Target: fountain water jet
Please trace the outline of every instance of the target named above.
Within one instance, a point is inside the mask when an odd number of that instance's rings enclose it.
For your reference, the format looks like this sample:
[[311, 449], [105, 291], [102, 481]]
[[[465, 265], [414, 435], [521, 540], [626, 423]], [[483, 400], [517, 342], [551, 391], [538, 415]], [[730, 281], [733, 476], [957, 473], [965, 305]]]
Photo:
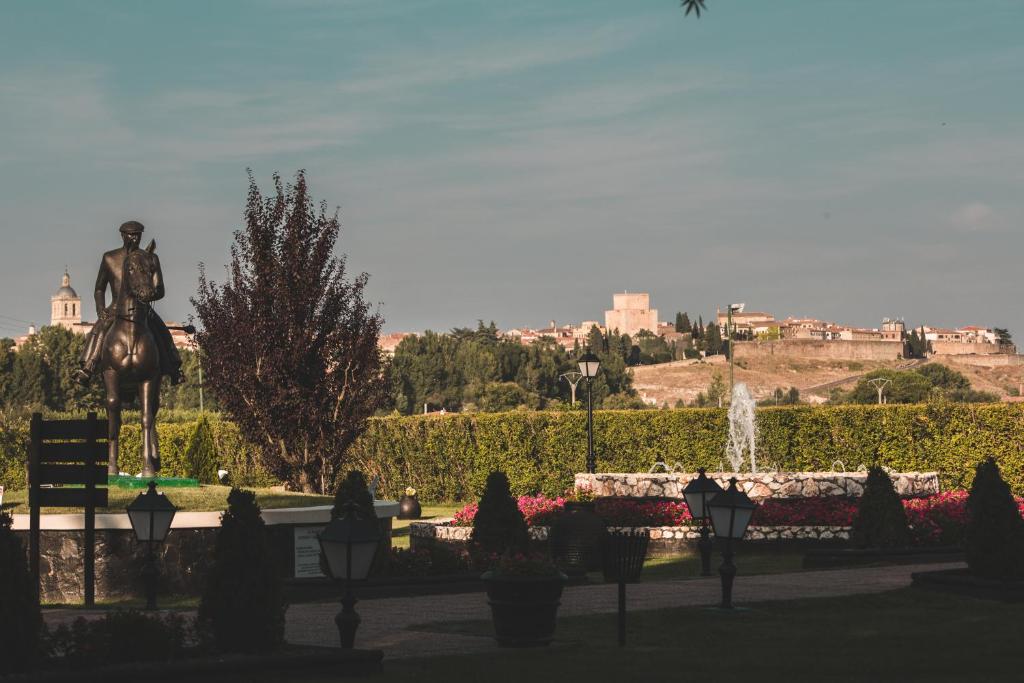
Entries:
[[756, 404], [745, 383], [739, 383], [734, 386], [728, 413], [729, 423], [729, 435], [726, 448], [726, 454], [732, 467], [735, 472], [740, 472], [745, 461], [749, 458], [750, 473], [757, 473], [755, 449], [756, 449]]

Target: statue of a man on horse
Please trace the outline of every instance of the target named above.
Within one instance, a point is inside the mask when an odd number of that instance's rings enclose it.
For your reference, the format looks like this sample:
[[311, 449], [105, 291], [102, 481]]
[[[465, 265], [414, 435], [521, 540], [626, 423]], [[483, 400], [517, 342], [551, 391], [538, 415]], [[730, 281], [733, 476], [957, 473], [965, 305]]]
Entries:
[[[174, 384], [181, 381], [181, 360], [167, 327], [151, 307], [151, 303], [164, 297], [163, 277], [153, 241], [146, 249], [139, 248], [144, 225], [134, 220], [119, 226], [124, 246], [104, 253], [100, 267], [94, 293], [98, 320], [87, 337], [77, 378], [86, 385], [96, 373], [101, 375], [106, 389], [106, 408], [109, 426], [109, 474], [116, 475], [122, 404], [138, 397], [141, 415], [143, 440], [143, 476], [154, 476], [160, 469], [159, 449], [155, 426], [162, 376], [169, 376]], [[110, 287], [111, 303], [106, 305], [106, 289]]]

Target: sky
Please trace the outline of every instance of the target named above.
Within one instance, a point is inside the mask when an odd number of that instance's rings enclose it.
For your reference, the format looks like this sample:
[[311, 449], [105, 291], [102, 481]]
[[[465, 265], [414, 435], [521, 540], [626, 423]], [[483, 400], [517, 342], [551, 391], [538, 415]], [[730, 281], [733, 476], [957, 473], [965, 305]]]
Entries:
[[119, 246], [118, 224], [135, 218], [157, 242], [169, 293], [156, 307], [169, 320], [189, 317], [200, 263], [218, 281], [242, 216], [249, 168], [267, 193], [275, 171], [287, 180], [304, 168], [314, 197], [340, 209], [342, 233], [337, 246], [352, 273], [369, 272], [368, 299], [379, 306], [387, 331], [442, 330], [492, 319], [501, 327], [602, 320], [614, 291], [647, 291], [665, 321], [681, 310], [707, 317], [734, 300], [756, 310], [876, 327], [884, 316], [904, 317], [909, 325], [988, 324], [1024, 334], [1019, 261], [1024, 247], [1024, 5], [1020, 0], [905, 0], [867, 3], [850, 0], [709, 0], [705, 16], [685, 18], [677, 0], [480, 1], [276, 0], [152, 3], [11, 0], [0, 12], [0, 335], [22, 334], [29, 321], [44, 325], [65, 264], [92, 320], [91, 288], [102, 251]]

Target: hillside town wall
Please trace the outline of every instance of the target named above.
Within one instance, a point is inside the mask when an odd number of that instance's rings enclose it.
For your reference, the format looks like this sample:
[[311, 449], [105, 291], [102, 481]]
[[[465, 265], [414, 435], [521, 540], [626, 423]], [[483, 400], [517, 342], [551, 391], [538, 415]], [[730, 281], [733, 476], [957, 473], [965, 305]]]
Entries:
[[937, 355], [991, 355], [1000, 354], [1001, 350], [997, 344], [985, 343], [975, 343], [944, 341], [929, 341], [931, 351]]
[[1024, 356], [1017, 354], [1011, 354], [1001, 353], [999, 354], [967, 355], [957, 355], [953, 360], [957, 364], [962, 364], [989, 368], [1000, 367], [1017, 366], [1024, 365]]
[[786, 339], [785, 340], [736, 342], [736, 359], [762, 359], [771, 357], [856, 360], [888, 361], [902, 357], [904, 353], [904, 345], [902, 341], [874, 340], [818, 340]]

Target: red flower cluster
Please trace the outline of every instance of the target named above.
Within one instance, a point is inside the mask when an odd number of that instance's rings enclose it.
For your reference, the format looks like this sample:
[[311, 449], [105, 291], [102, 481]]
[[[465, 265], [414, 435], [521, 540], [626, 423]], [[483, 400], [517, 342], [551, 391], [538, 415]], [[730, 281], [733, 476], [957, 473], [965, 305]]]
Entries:
[[[517, 501], [518, 508], [523, 515], [528, 526], [549, 526], [564, 507], [566, 501], [561, 496], [553, 499], [542, 495], [535, 496], [521, 496]], [[472, 526], [478, 509], [478, 503], [471, 503], [455, 513], [452, 523], [453, 526]]]
[[638, 526], [685, 526], [693, 523], [690, 512], [684, 501], [673, 502], [667, 501], [634, 501], [618, 498], [598, 499], [595, 511], [611, 526], [633, 527]]
[[850, 526], [857, 512], [857, 502], [850, 499], [833, 496], [816, 497], [789, 499], [768, 499], [759, 504], [752, 518], [752, 524], [763, 526]]
[[[955, 545], [961, 543], [967, 520], [966, 504], [968, 493], [962, 490], [941, 493], [921, 498], [902, 500], [915, 544], [930, 545]], [[752, 524], [762, 526], [852, 526], [858, 507], [858, 500], [833, 496], [807, 498], [766, 500], [759, 504], [752, 519]], [[596, 500], [596, 512], [611, 526], [685, 526], [695, 524], [684, 501], [647, 501], [624, 498], [605, 498]], [[519, 497], [518, 504], [529, 526], [549, 526], [564, 507], [565, 499], [561, 497], [552, 499], [539, 495]], [[472, 502], [454, 515], [453, 526], [472, 526], [478, 505]], [[1016, 498], [1017, 505], [1024, 517], [1024, 498]]]

